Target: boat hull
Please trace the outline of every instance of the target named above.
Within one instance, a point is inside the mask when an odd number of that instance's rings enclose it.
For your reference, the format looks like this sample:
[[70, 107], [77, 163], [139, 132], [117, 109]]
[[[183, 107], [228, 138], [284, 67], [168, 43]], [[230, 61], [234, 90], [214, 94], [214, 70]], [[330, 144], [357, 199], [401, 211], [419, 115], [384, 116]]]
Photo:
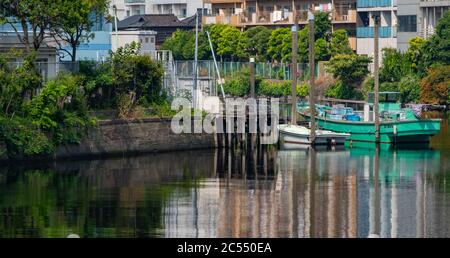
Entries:
[[[382, 122], [380, 125], [380, 143], [386, 143], [390, 144], [401, 143], [420, 143], [429, 142], [430, 137], [440, 132], [441, 119], [426, 119], [428, 120], [406, 121], [402, 121]], [[326, 119], [318, 117], [316, 120], [319, 126], [324, 129], [340, 133], [348, 133], [351, 135], [346, 139], [349, 141], [375, 142], [375, 124], [372, 122], [360, 122], [342, 121]], [[308, 119], [309, 119], [309, 115], [302, 114]]]
[[[305, 135], [294, 134], [286, 131], [280, 130], [281, 141], [286, 145], [309, 145], [311, 144], [311, 140], [309, 136]], [[347, 136], [339, 136], [335, 135], [321, 134], [322, 135], [317, 135], [315, 139], [314, 145], [344, 145], [346, 140]]]

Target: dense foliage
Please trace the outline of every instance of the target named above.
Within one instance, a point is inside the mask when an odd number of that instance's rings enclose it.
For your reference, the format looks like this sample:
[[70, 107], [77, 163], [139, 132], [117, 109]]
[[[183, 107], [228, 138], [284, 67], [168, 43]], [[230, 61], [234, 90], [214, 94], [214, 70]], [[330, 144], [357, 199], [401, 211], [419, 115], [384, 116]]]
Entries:
[[136, 110], [150, 107], [163, 114], [171, 114], [169, 105], [163, 100], [167, 99], [162, 91], [163, 68], [160, 63], [152, 60], [149, 56], [138, 55], [140, 47], [136, 44], [132, 44], [111, 54], [111, 58], [106, 63], [81, 62], [79, 74], [60, 74], [53, 80], [47, 81], [44, 85], [35, 65], [34, 55], [27, 56], [21, 66], [13, 68], [6, 62], [7, 58], [0, 56], [0, 144], [6, 145], [7, 153], [11, 158], [29, 157], [51, 154], [57, 146], [65, 144], [76, 144], [80, 142], [89, 127], [95, 125], [95, 120], [89, 116], [88, 110], [98, 108], [112, 108], [118, 111], [124, 118], [135, 114]]
[[[260, 26], [251, 28], [243, 32], [236, 28], [229, 25], [221, 24], [207, 25], [204, 29], [210, 33], [214, 50], [220, 61], [248, 61], [248, 57], [254, 57], [260, 62], [290, 62], [292, 53], [292, 33], [290, 28], [285, 27], [271, 30], [266, 27]], [[328, 61], [332, 55], [340, 53], [343, 54], [353, 53], [348, 41], [346, 30], [338, 30], [332, 33], [330, 14], [326, 12], [317, 12], [315, 15], [315, 43], [316, 57], [317, 61]], [[162, 48], [173, 52], [176, 60], [194, 60], [195, 38], [195, 31], [177, 31], [163, 43]], [[304, 26], [299, 32], [299, 63], [308, 63], [308, 46], [309, 42], [308, 35], [308, 27]], [[211, 58], [211, 50], [205, 33], [199, 33], [199, 59], [207, 59]]]
[[67, 54], [71, 57], [72, 61], [76, 60], [77, 50], [81, 43], [88, 42], [94, 35], [90, 32], [95, 21], [94, 14], [98, 17], [106, 15], [108, 8], [109, 0], [61, 0], [57, 1], [39, 0], [2, 0], [0, 3], [0, 25], [4, 23], [12, 26], [19, 40], [24, 46], [26, 54], [30, 54], [34, 51], [37, 51], [50, 36], [58, 46], [62, 54]]
[[336, 84], [331, 86], [325, 94], [326, 96], [336, 98], [349, 99], [356, 98], [360, 98], [361, 94], [361, 85], [366, 76], [369, 74], [368, 65], [371, 61], [369, 57], [364, 56], [360, 56], [352, 53], [353, 54], [338, 54], [332, 57], [330, 61], [328, 62], [326, 67], [327, 71], [333, 75], [336, 80], [337, 78]]
[[[69, 143], [78, 143], [84, 134], [86, 128], [94, 123], [87, 114], [87, 105], [84, 95], [84, 90], [81, 84], [81, 80], [76, 76], [62, 74], [55, 79], [44, 84], [38, 94], [26, 94], [31, 90], [30, 86], [41, 81], [36, 72], [26, 61], [23, 66], [10, 70], [4, 64], [0, 68], [0, 73], [6, 76], [0, 76], [0, 87], [2, 92], [0, 102], [2, 109], [0, 113], [0, 141], [6, 145], [8, 155], [13, 158], [46, 154], [51, 153], [57, 145]], [[21, 77], [18, 81], [13, 79]], [[29, 63], [35, 63], [31, 59]], [[25, 68], [28, 73], [23, 72]]]
[[421, 94], [421, 101], [425, 103], [436, 104], [445, 104], [449, 101], [450, 79], [450, 65], [445, 65], [447, 66], [442, 66], [436, 67], [429, 69], [427, 76], [422, 79], [421, 84], [422, 93]]

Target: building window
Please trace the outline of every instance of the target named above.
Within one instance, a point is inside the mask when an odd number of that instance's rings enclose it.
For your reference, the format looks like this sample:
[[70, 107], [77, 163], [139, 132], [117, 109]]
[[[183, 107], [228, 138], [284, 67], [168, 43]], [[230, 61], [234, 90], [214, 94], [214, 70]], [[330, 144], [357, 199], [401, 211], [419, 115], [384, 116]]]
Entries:
[[417, 19], [416, 15], [407, 15], [405, 16], [398, 16], [398, 32], [416, 32], [417, 30], [417, 23], [416, 19]]
[[127, 13], [127, 17], [131, 16], [130, 15], [130, 10], [127, 10], [126, 13]]
[[152, 37], [151, 36], [150, 41], [152, 44], [155, 43], [155, 39], [156, 38]]
[[149, 42], [149, 38], [147, 36], [145, 39], [145, 43], [148, 44]]

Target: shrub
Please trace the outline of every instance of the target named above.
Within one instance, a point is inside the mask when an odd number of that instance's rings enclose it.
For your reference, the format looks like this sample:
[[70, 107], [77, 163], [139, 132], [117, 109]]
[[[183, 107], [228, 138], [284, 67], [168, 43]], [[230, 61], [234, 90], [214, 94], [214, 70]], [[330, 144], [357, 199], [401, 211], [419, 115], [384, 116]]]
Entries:
[[442, 66], [429, 69], [426, 77], [421, 80], [421, 101], [425, 103], [434, 104], [447, 104], [449, 96], [450, 80], [450, 65], [446, 66]]
[[17, 117], [11, 118], [0, 117], [0, 142], [4, 142], [6, 146], [8, 156], [12, 158], [20, 156], [30, 156], [50, 153], [54, 150], [54, 146], [51, 140], [34, 124], [29, 119]]
[[123, 48], [119, 48], [116, 53], [112, 54], [113, 91], [113, 95], [118, 101], [117, 97], [134, 92], [135, 94], [134, 103], [142, 97], [147, 98], [148, 102], [151, 102], [161, 94], [164, 71], [161, 63], [156, 61], [152, 60], [150, 56], [146, 56], [138, 55], [139, 48], [139, 44], [132, 44]]
[[86, 94], [89, 107], [96, 109], [101, 108], [113, 107], [115, 102], [111, 101], [113, 79], [111, 66], [109, 62], [99, 63], [92, 61], [81, 61], [79, 67], [79, 74], [82, 76], [85, 87]]
[[[223, 84], [225, 94], [226, 94], [237, 97], [242, 97], [247, 96], [250, 92], [250, 71], [249, 69], [245, 69], [242, 71], [237, 76], [231, 77], [226, 79], [224, 85]], [[255, 78], [255, 92], [258, 88], [261, 82], [261, 78], [257, 76]]]
[[399, 83], [399, 90], [401, 94], [401, 99], [402, 103], [406, 103], [415, 102], [419, 101], [420, 97], [420, 90], [421, 92], [419, 81], [420, 81], [418, 77], [414, 75], [409, 75], [404, 77], [403, 77]]
[[[267, 80], [263, 80], [260, 85], [257, 91], [258, 95], [262, 96], [271, 97], [281, 97], [290, 96], [292, 92], [292, 81], [279, 81]], [[306, 97], [309, 93], [308, 85], [304, 83], [297, 85], [297, 96], [300, 97]]]

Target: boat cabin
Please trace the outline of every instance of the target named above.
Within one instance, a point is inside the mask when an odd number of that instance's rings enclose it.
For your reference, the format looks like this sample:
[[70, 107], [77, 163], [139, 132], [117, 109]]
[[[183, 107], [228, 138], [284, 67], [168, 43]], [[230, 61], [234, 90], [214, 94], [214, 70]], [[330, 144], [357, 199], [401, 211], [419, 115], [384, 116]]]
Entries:
[[[392, 112], [393, 111], [401, 111], [400, 94], [399, 92], [379, 92], [379, 111], [380, 113], [384, 111]], [[373, 106], [374, 100], [374, 93], [372, 92], [368, 94], [368, 101], [369, 105]]]

